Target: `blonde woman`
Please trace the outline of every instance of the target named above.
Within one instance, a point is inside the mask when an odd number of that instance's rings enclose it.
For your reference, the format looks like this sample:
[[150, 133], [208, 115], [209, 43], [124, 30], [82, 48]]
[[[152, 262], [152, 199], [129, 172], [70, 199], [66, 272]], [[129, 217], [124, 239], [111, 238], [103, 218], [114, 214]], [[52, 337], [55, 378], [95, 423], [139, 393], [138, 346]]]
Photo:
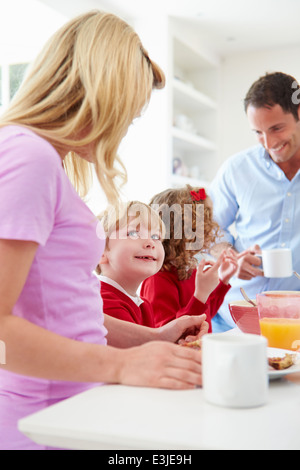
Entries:
[[118, 147], [130, 124], [148, 102], [153, 88], [164, 87], [164, 75], [157, 65], [150, 60], [137, 35], [125, 22], [113, 15], [95, 11], [76, 18], [60, 29], [49, 41], [31, 68], [13, 101], [0, 120], [0, 336], [6, 355], [0, 370], [0, 449], [41, 449], [16, 430], [18, 419], [101, 382], [173, 388], [190, 388], [201, 383], [201, 357], [199, 353], [174, 344], [182, 335], [199, 333], [202, 320], [185, 318], [166, 334], [159, 335], [152, 329], [119, 321], [103, 315], [98, 280], [93, 273], [103, 251], [105, 242], [97, 230], [97, 220], [81, 199], [89, 188], [90, 166], [92, 162], [109, 201], [116, 203], [118, 194], [114, 177], [125, 177], [114, 166]]

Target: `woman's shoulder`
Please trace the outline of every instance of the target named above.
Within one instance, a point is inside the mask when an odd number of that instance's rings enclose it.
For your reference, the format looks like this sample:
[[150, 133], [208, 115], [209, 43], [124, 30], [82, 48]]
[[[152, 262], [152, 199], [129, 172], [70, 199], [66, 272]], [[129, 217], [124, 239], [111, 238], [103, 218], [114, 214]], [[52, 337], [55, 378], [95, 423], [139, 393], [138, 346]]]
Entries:
[[3, 165], [7, 164], [14, 166], [19, 166], [42, 167], [43, 172], [59, 168], [62, 168], [62, 160], [52, 145], [48, 141], [31, 130], [21, 126], [11, 125], [0, 128], [0, 153]]

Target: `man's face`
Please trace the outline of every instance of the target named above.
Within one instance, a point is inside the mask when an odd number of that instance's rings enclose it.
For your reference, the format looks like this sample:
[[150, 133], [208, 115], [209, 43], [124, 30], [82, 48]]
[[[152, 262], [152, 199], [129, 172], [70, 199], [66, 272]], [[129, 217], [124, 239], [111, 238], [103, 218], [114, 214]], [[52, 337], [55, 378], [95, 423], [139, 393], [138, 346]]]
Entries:
[[293, 158], [300, 158], [300, 121], [296, 121], [296, 120], [292, 113], [288, 113], [284, 112], [281, 106], [277, 104], [272, 107], [261, 107], [257, 108], [251, 105], [250, 104], [247, 110], [247, 114], [250, 126], [257, 136], [259, 142], [267, 151], [274, 162], [278, 164], [287, 162]]

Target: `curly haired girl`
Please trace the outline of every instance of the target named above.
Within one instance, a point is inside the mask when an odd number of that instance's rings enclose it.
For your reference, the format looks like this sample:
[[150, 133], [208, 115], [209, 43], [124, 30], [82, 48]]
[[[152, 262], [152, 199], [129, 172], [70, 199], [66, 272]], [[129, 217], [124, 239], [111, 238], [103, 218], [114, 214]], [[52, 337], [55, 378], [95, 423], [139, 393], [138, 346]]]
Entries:
[[230, 249], [224, 250], [215, 263], [204, 258], [198, 263], [195, 256], [209, 251], [219, 234], [219, 227], [213, 219], [213, 212], [212, 203], [203, 188], [197, 188], [186, 185], [185, 187], [165, 190], [152, 198], [150, 205], [158, 211], [166, 227], [166, 232], [163, 244], [165, 251], [165, 257], [163, 265], [159, 272], [145, 280], [141, 287], [141, 297], [147, 299], [153, 306], [155, 326], [161, 326], [173, 319], [179, 317], [188, 310], [190, 315], [198, 315], [204, 311], [207, 316], [207, 321], [211, 332], [211, 319], [217, 312], [231, 286], [229, 281], [236, 271], [237, 267], [236, 254]]

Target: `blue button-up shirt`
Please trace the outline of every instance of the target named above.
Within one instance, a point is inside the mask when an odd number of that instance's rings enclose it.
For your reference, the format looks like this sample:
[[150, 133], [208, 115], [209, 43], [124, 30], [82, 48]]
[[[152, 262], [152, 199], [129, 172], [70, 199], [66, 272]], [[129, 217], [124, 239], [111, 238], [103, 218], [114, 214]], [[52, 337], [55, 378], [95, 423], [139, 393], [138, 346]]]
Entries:
[[[209, 194], [213, 201], [215, 218], [224, 232], [224, 237], [222, 241], [229, 241], [239, 253], [257, 243], [262, 249], [268, 249], [284, 247], [292, 250], [294, 270], [300, 272], [300, 169], [291, 182], [288, 180], [283, 171], [276, 165], [262, 146], [258, 145], [231, 157], [222, 165], [210, 187]], [[300, 290], [300, 280], [295, 277], [270, 279], [258, 276], [249, 281], [233, 278], [231, 282], [232, 288], [227, 295], [218, 315], [214, 320], [215, 331], [222, 331], [235, 326], [230, 314], [228, 307], [229, 302], [242, 299], [240, 287], [244, 288], [249, 297], [255, 299], [257, 293], [268, 290]], [[234, 230], [228, 228], [234, 224]]]

